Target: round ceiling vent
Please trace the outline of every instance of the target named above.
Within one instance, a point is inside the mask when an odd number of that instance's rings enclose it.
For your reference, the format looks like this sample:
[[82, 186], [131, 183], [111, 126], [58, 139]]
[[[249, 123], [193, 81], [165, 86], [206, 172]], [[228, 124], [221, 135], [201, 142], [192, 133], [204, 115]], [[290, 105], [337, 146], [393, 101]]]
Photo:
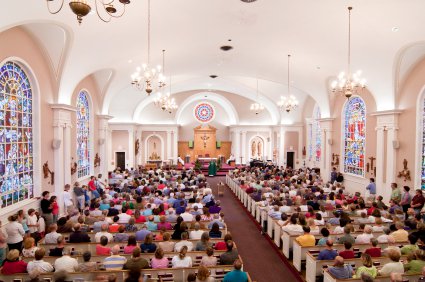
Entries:
[[209, 75], [211, 76], [209, 77], [214, 79], [218, 77], [217, 75]]
[[258, 0], [241, 0], [242, 2], [249, 3], [255, 2]]
[[227, 45], [223, 45], [225, 46], [222, 46], [219, 48], [223, 51], [229, 51], [233, 49], [233, 46]]

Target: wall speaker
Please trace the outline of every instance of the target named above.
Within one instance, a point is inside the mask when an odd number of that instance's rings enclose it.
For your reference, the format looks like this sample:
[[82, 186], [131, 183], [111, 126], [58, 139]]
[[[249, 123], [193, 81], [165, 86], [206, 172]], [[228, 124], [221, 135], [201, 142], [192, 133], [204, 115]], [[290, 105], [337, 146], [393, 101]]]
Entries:
[[329, 138], [328, 140], [328, 144], [331, 145], [333, 145], [333, 139]]
[[392, 143], [394, 149], [399, 149], [400, 145], [398, 140], [393, 140]]
[[216, 148], [219, 149], [221, 148], [221, 141], [216, 141]]
[[61, 143], [62, 141], [58, 139], [53, 139], [52, 144], [52, 148], [55, 149], [59, 149], [61, 145]]
[[105, 144], [105, 139], [104, 138], [100, 138], [98, 141], [98, 144], [101, 145]]
[[193, 141], [188, 141], [188, 147], [191, 149], [195, 148], [194, 147], [194, 141], [192, 140]]

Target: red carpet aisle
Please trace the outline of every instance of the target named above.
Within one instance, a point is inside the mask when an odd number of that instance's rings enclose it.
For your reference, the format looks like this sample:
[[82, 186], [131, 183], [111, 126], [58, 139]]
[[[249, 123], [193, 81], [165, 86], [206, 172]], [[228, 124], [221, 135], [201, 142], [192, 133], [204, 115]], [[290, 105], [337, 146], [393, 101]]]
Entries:
[[220, 181], [225, 182], [225, 177], [209, 177], [208, 180], [217, 199], [220, 199], [228, 229], [231, 233], [238, 247], [239, 252], [244, 262], [244, 269], [248, 271], [253, 281], [261, 282], [294, 281], [302, 281], [301, 277], [294, 274], [282, 260], [274, 248], [264, 236], [260, 232], [257, 226], [251, 219], [246, 212], [245, 208], [241, 205], [237, 198], [234, 197], [230, 189], [226, 187], [223, 197], [217, 197], [217, 193], [216, 184]]

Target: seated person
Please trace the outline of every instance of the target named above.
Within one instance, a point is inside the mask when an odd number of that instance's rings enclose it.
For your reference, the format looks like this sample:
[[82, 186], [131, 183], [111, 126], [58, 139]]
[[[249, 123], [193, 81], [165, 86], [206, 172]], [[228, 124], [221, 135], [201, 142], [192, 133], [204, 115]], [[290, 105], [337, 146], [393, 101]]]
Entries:
[[54, 267], [49, 263], [44, 261], [43, 259], [45, 255], [45, 251], [44, 248], [39, 248], [35, 253], [35, 259], [34, 261], [30, 261], [27, 266], [27, 272], [31, 274], [35, 271], [39, 273], [45, 273], [52, 272], [54, 271]]
[[17, 249], [13, 249], [8, 252], [8, 253], [1, 269], [1, 274], [6, 275], [12, 275], [18, 273], [23, 273], [27, 272], [27, 265], [26, 261], [20, 260], [19, 252]]
[[419, 249], [418, 245], [416, 244], [418, 240], [418, 238], [413, 234], [409, 234], [408, 238], [409, 242], [409, 244], [404, 245], [401, 249], [401, 254], [404, 255], [408, 255], [415, 252], [415, 251]]
[[92, 261], [90, 261], [91, 257], [91, 255], [90, 251], [85, 251], [82, 256], [83, 256], [83, 262], [78, 264], [77, 271], [82, 272], [87, 272], [96, 271], [97, 269], [97, 263]]
[[333, 266], [328, 268], [327, 271], [331, 274], [337, 279], [349, 279], [353, 277], [354, 272], [352, 267], [351, 264], [344, 265], [344, 260], [341, 256], [336, 256], [334, 262]]
[[110, 255], [111, 251], [111, 248], [109, 247], [107, 247], [108, 242], [109, 242], [107, 237], [106, 236], [102, 236], [100, 239], [100, 244], [97, 244], [96, 247], [96, 255]]
[[238, 258], [233, 264], [234, 268], [235, 269], [227, 273], [224, 277], [223, 282], [235, 282], [233, 281], [247, 282], [248, 280], [248, 278], [247, 273], [241, 270], [242, 268], [242, 264], [240, 260]]
[[229, 166], [231, 161], [235, 161], [235, 157], [232, 153], [229, 157], [230, 158], [226, 160], [226, 162]]
[[141, 252], [146, 253], [153, 253], [155, 252], [157, 247], [156, 244], [153, 243], [153, 237], [152, 232], [145, 237], [144, 243], [142, 243], [140, 247], [141, 251]]
[[103, 260], [103, 263], [105, 270], [122, 270], [124, 265], [127, 261], [128, 260], [124, 257], [119, 255], [120, 249], [121, 248], [117, 245], [116, 245], [112, 247], [111, 252], [111, 256], [107, 257]]
[[215, 222], [212, 226], [211, 230], [209, 232], [209, 236], [212, 238], [221, 238], [222, 235], [222, 231], [221, 233], [218, 223]]
[[351, 250], [353, 244], [347, 241], [343, 243], [345, 244], [344, 245], [345, 249], [346, 250], [339, 252], [339, 256], [343, 257], [345, 259], [353, 259], [355, 256], [355, 254], [353, 250]]
[[405, 229], [404, 231], [404, 225], [402, 222], [398, 221], [399, 222], [396, 222], [395, 226], [397, 230], [392, 233], [391, 235], [397, 243], [400, 242], [404, 242], [408, 241], [408, 233]]
[[116, 242], [127, 242], [129, 237], [129, 235], [128, 234], [123, 231], [125, 231], [125, 227], [124, 225], [120, 225], [118, 229], [118, 233], [116, 235], [115, 233], [114, 240]]
[[178, 155], [177, 162], [178, 163], [180, 163], [183, 167], [185, 164], [184, 160], [179, 156], [181, 155]]
[[315, 246], [316, 241], [314, 236], [310, 234], [310, 227], [306, 226], [303, 227], [304, 233], [304, 234], [300, 236], [296, 237], [296, 239], [295, 240], [303, 247]]
[[374, 237], [372, 233], [372, 227], [370, 226], [365, 226], [364, 231], [365, 232], [361, 234], [356, 237], [355, 243], [358, 244], [366, 244], [370, 243], [370, 239]]
[[66, 241], [64, 236], [59, 236], [57, 239], [57, 246], [49, 251], [49, 256], [60, 257], [62, 256], [62, 252], [65, 246]]
[[421, 273], [422, 269], [424, 269], [425, 267], [425, 251], [423, 250], [417, 250], [411, 255], [412, 260], [410, 260], [406, 265], [405, 263], [404, 268], [406, 272], [406, 274], [416, 274]]
[[188, 237], [189, 237], [188, 233], [186, 231], [181, 233], [181, 241], [177, 242], [174, 247], [174, 251], [177, 252], [179, 252], [182, 247], [185, 246], [187, 247], [188, 251], [192, 251], [193, 249], [193, 243], [189, 241], [188, 242]]
[[367, 249], [366, 249], [364, 253], [368, 254], [372, 257], [381, 257], [381, 248], [376, 246], [379, 244], [378, 243], [378, 240], [375, 238], [371, 238], [370, 240], [372, 247]]
[[387, 227], [383, 229], [384, 234], [380, 235], [377, 239], [379, 243], [393, 243], [395, 242], [394, 238], [390, 235], [391, 231], [390, 228]]
[[226, 242], [226, 246], [227, 248], [226, 252], [220, 255], [220, 264], [223, 265], [232, 265], [239, 255], [237, 249], [234, 248], [234, 244], [232, 240], [230, 240]]
[[187, 246], [183, 246], [180, 250], [179, 254], [174, 256], [172, 259], [172, 266], [173, 268], [192, 267], [192, 258], [189, 256], [187, 256], [187, 252], [188, 250]]
[[164, 257], [164, 252], [161, 247], [158, 247], [155, 252], [154, 257], [151, 261], [151, 265], [153, 269], [160, 268], [168, 268], [169, 262], [168, 258], [166, 257]]
[[141, 252], [140, 248], [136, 247], [133, 251], [132, 256], [131, 258], [127, 260], [123, 267], [124, 270], [136, 271], [139, 272], [143, 269], [149, 268], [149, 264], [147, 260], [141, 257]]
[[401, 253], [398, 250], [394, 249], [389, 249], [387, 252], [388, 257], [390, 258], [391, 262], [385, 264], [379, 272], [379, 275], [389, 275], [393, 272], [398, 273], [404, 273], [404, 267], [402, 262], [400, 262]]
[[114, 216], [113, 219], [113, 225], [112, 223], [109, 227], [109, 232], [114, 233], [118, 232], [118, 227], [119, 229], [120, 224], [118, 224], [119, 218], [118, 216]]
[[70, 234], [69, 239], [69, 243], [76, 243], [91, 242], [91, 240], [89, 236], [86, 232], [82, 232], [80, 229], [81, 225], [79, 223], [75, 223], [77, 224], [74, 224], [74, 232]]
[[23, 257], [33, 257], [35, 256], [35, 252], [38, 248], [35, 245], [35, 239], [31, 237], [28, 237], [24, 239], [24, 240], [22, 252]]
[[363, 273], [364, 273], [373, 278], [377, 277], [378, 271], [374, 265], [373, 264], [372, 259], [370, 255], [366, 253], [363, 253], [361, 257], [362, 263], [363, 265], [359, 267], [357, 267], [356, 272], [356, 274], [352, 277], [355, 278], [361, 278]]
[[318, 241], [317, 246], [321, 246], [326, 245], [326, 243], [329, 238], [330, 233], [329, 230], [325, 227], [323, 227], [320, 232], [321, 233], [323, 237]]
[[61, 234], [57, 232], [58, 226], [57, 228], [57, 224], [51, 224], [49, 227], [48, 232], [45, 236], [44, 241], [45, 244], [55, 244], [57, 243], [57, 239], [60, 235]]
[[108, 232], [109, 226], [107, 223], [105, 223], [101, 225], [101, 231], [96, 233], [95, 236], [95, 242], [100, 242], [100, 238], [103, 236], [106, 236], [109, 242], [112, 242], [113, 240], [113, 236], [112, 234]]
[[351, 234], [351, 228], [349, 226], [345, 226], [344, 229], [344, 235], [338, 239], [338, 244], [344, 244], [346, 242], [351, 242], [349, 243], [353, 244], [355, 243], [355, 239]]
[[54, 264], [55, 272], [63, 271], [70, 272], [75, 272], [78, 268], [78, 263], [77, 259], [71, 257], [71, 250], [69, 247], [65, 247], [67, 248], [64, 248], [62, 253], [62, 257], [56, 259], [55, 263]]
[[338, 255], [337, 251], [333, 249], [333, 241], [330, 239], [329, 238], [326, 242], [326, 248], [320, 251], [319, 256], [318, 254], [317, 260], [333, 260]]

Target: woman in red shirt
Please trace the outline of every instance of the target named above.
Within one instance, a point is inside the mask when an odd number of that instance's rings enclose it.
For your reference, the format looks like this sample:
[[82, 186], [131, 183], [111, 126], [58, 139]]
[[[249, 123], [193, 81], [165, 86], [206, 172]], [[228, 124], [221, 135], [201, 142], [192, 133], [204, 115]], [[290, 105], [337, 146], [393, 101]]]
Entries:
[[227, 233], [224, 237], [224, 241], [217, 242], [215, 245], [215, 249], [218, 250], [227, 250], [227, 244], [226, 246], [227, 241], [232, 240], [232, 237], [230, 233]]
[[102, 236], [100, 240], [100, 244], [96, 245], [96, 255], [105, 255], [109, 256], [111, 254], [111, 250], [110, 247], [105, 246], [108, 244], [108, 238], [106, 236]]
[[19, 260], [19, 251], [15, 249], [12, 249], [7, 255], [6, 259], [3, 264], [1, 271], [2, 274], [6, 275], [10, 275], [18, 273], [26, 273], [27, 271], [27, 264], [25, 261]]

